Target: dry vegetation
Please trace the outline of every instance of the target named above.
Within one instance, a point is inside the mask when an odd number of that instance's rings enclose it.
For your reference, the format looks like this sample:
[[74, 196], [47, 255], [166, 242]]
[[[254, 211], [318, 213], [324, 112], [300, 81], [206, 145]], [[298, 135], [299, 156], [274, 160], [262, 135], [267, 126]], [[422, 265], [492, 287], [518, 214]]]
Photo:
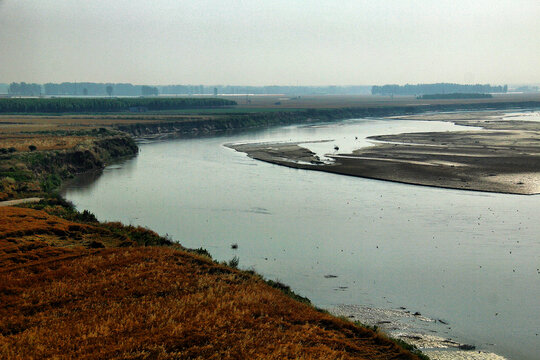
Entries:
[[142, 124], [165, 122], [175, 122], [199, 120], [207, 120], [215, 117], [211, 115], [200, 116], [194, 115], [171, 114], [167, 115], [152, 114], [142, 115], [125, 113], [127, 114], [99, 115], [60, 115], [56, 116], [44, 115], [0, 115], [0, 149], [12, 147], [18, 151], [29, 151], [30, 144], [36, 146], [37, 150], [53, 150], [72, 149], [77, 145], [87, 143], [96, 137], [98, 129], [105, 128], [111, 128], [115, 125]]
[[13, 134], [10, 136], [6, 136], [0, 139], [0, 148], [13, 148], [20, 152], [23, 151], [29, 151], [30, 146], [35, 146], [37, 150], [57, 150], [74, 148], [77, 144], [88, 143], [91, 137], [87, 136], [54, 135], [26, 134]]
[[[0, 210], [0, 359], [78, 358], [165, 359], [189, 358], [210, 359], [415, 359], [415, 357], [381, 335], [318, 311], [310, 306], [293, 300], [255, 275], [218, 264], [207, 258], [170, 247], [145, 247], [131, 246], [123, 248], [114, 245], [126, 240], [105, 225], [71, 222], [39, 210], [5, 207]], [[91, 240], [106, 244], [102, 249], [89, 246]], [[124, 231], [145, 231], [149, 230], [131, 228]], [[49, 206], [48, 212], [60, 211]]]

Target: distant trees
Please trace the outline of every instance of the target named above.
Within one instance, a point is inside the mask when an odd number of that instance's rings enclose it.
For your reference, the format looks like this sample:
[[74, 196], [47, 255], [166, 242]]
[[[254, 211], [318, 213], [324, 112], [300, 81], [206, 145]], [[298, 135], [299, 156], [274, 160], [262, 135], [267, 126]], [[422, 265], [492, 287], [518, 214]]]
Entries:
[[[272, 94], [305, 95], [334, 95], [369, 94], [371, 90], [371, 86], [247, 86], [225, 85], [166, 85], [160, 86], [134, 85], [130, 83], [104, 83], [82, 82], [63, 82], [61, 83], [46, 83], [42, 85], [36, 84], [40, 89], [34, 88], [33, 95], [36, 96], [42, 94], [50, 96], [67, 96], [74, 95], [78, 96], [82, 95], [86, 96], [127, 96], [149, 96], [156, 95], [156, 89], [159, 94], [166, 94], [175, 95], [184, 94], [188, 95], [201, 94]], [[107, 89], [108, 85], [112, 87], [112, 94], [108, 95]], [[0, 83], [0, 93], [4, 91]], [[13, 95], [23, 95], [19, 91]], [[31, 96], [32, 91], [24, 95]], [[6, 90], [10, 86], [6, 85]], [[146, 91], [150, 91], [147, 95]]]
[[517, 87], [515, 90], [519, 92], [538, 92], [540, 91], [540, 87], [538, 86], [519, 86], [521, 87]]
[[366, 95], [370, 93], [371, 86], [248, 86], [226, 85], [215, 85], [211, 86], [195, 85], [166, 85], [158, 87], [160, 94], [209, 94], [207, 95], [216, 94], [276, 94], [299, 95], [344, 95], [361, 94]]
[[27, 83], [23, 82], [19, 83], [12, 82], [9, 86], [8, 90], [8, 94], [12, 95], [27, 96], [40, 96], [42, 92], [41, 85], [33, 83]]
[[82, 90], [82, 95], [87, 96], [103, 96], [108, 95], [107, 90], [107, 86], [112, 86], [112, 94], [123, 96], [141, 96], [141, 85], [135, 85], [128, 83], [102, 83], [82, 82], [78, 83], [70, 82], [64, 82], [62, 83], [47, 83], [43, 85], [45, 95], [53, 96], [58, 95], [64, 96], [69, 95], [81, 95], [81, 88]]
[[435, 84], [418, 84], [414, 85], [408, 84], [400, 86], [401, 85], [393, 85], [373, 86], [371, 91], [372, 95], [414, 95], [437, 94], [460, 93], [505, 93], [508, 89], [507, 85], [501, 86], [492, 86], [488, 84], [479, 84], [471, 85], [467, 84], [443, 83], [437, 83]]
[[146, 96], [157, 96], [158, 94], [158, 89], [157, 87], [153, 87], [144, 85], [141, 88], [141, 95]]

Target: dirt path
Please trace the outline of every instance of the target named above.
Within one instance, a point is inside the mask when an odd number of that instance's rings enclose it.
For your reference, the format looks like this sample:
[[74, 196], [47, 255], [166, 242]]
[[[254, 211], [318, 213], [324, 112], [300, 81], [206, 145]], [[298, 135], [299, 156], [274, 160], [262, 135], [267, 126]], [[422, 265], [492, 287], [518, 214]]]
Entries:
[[1, 201], [0, 203], [0, 207], [9, 206], [13, 206], [26, 203], [33, 203], [38, 202], [42, 200], [42, 198], [33, 197], [31, 198], [20, 199], [5, 201]]

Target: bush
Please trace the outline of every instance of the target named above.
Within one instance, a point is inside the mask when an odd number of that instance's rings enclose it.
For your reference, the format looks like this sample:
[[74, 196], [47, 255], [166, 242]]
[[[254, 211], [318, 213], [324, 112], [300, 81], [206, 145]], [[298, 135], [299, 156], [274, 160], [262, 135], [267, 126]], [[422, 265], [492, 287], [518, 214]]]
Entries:
[[205, 249], [201, 247], [200, 248], [194, 249], [187, 249], [188, 252], [196, 253], [196, 254], [208, 257], [208, 258], [212, 259], [212, 257], [210, 253]]
[[239, 258], [236, 256], [234, 256], [228, 263], [229, 266], [235, 268], [237, 268], [239, 264]]
[[91, 241], [87, 246], [89, 248], [96, 249], [100, 248], [104, 248], [105, 247], [102, 242], [97, 241], [93, 240], [95, 241]]
[[311, 304], [311, 302], [308, 298], [297, 294], [293, 291], [291, 289], [289, 286], [282, 283], [280, 281], [266, 280], [266, 283], [272, 287], [277, 289], [281, 291], [288, 296], [296, 300], [307, 304]]
[[168, 238], [159, 236], [158, 234], [153, 231], [143, 227], [139, 226], [136, 227], [131, 225], [127, 226], [122, 224], [118, 222], [112, 222], [104, 224], [104, 228], [105, 227], [114, 234], [122, 237], [132, 241], [142, 246], [169, 246], [175, 244], [172, 240]]
[[50, 174], [41, 184], [41, 186], [44, 192], [49, 192], [59, 187], [61, 183], [61, 178], [56, 174]]
[[82, 222], [97, 223], [98, 221], [95, 215], [89, 211], [85, 209], [82, 213], [76, 213], [73, 220], [81, 221]]

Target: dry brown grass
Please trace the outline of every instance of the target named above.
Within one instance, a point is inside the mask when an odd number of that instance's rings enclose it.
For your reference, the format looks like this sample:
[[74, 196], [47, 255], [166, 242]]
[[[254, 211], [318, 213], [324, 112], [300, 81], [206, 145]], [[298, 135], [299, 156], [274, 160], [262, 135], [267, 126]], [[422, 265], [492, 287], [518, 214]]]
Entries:
[[13, 237], [19, 237], [29, 235], [52, 233], [61, 236], [70, 234], [74, 231], [87, 231], [92, 227], [88, 225], [71, 222], [55, 216], [50, 215], [46, 212], [27, 208], [7, 207], [0, 207], [0, 238]]
[[136, 241], [129, 237], [159, 237], [154, 232], [143, 228], [127, 227], [118, 223], [98, 224], [89, 224], [69, 221], [57, 216], [51, 215], [56, 213], [65, 213], [65, 209], [57, 205], [58, 209], [47, 207], [48, 212], [26, 208], [12, 207], [0, 207], [0, 272], [11, 271], [15, 269], [38, 265], [44, 263], [57, 261], [65, 257], [78, 256], [82, 253], [86, 253], [95, 247], [114, 247], [137, 246]]
[[[11, 271], [18, 268], [41, 264], [52, 261], [56, 261], [65, 257], [78, 256], [85, 245], [103, 238], [110, 244], [112, 236], [98, 227], [68, 221], [58, 217], [50, 215], [45, 212], [31, 209], [12, 207], [0, 207], [0, 272]], [[113, 243], [118, 244], [119, 238]], [[82, 248], [77, 251], [77, 247]]]
[[63, 135], [59, 136], [53, 135], [27, 134], [17, 134], [13, 133], [0, 137], [0, 148], [8, 148], [12, 147], [19, 151], [29, 151], [29, 146], [32, 145], [36, 146], [37, 150], [57, 150], [74, 148], [76, 145], [89, 142], [91, 138], [88, 136], [69, 136]]
[[[251, 274], [217, 264], [206, 258], [166, 247], [85, 249], [67, 241], [67, 246], [59, 247], [50, 242], [42, 241], [40, 253], [33, 252], [35, 259], [12, 266], [0, 268], [0, 359], [80, 358], [91, 359], [259, 359], [416, 359], [379, 334], [317, 311], [312, 307], [295, 301]], [[55, 228], [67, 232], [74, 224], [39, 211], [26, 209], [0, 208], [0, 252], [3, 264], [16, 242], [18, 258], [37, 249], [39, 239], [23, 242], [17, 233], [54, 236]], [[96, 227], [78, 223], [85, 232], [93, 232]], [[23, 244], [35, 246], [23, 248]]]
[[118, 124], [129, 124], [145, 122], [179, 121], [183, 120], [204, 119], [210, 119], [216, 117], [212, 115], [200, 115], [172, 114], [155, 114], [151, 113], [147, 114], [142, 114], [120, 113], [122, 114], [86, 115], [73, 115], [69, 114], [56, 116], [44, 115], [0, 115], [0, 131], [4, 131], [4, 129], [15, 129], [19, 128], [24, 131], [26, 127], [34, 127], [41, 130], [73, 130], [90, 129]]
[[8, 148], [13, 147], [19, 151], [29, 151], [29, 146], [34, 145], [39, 150], [52, 150], [71, 149], [77, 145], [91, 140], [92, 136], [77, 136], [74, 132], [89, 131], [105, 127], [110, 128], [114, 125], [142, 123], [151, 123], [173, 121], [179, 121], [199, 119], [210, 119], [215, 116], [209, 115], [202, 116], [177, 114], [169, 115], [150, 114], [146, 115], [128, 114], [110, 115], [62, 115], [58, 116], [40, 115], [0, 115], [0, 148]]

